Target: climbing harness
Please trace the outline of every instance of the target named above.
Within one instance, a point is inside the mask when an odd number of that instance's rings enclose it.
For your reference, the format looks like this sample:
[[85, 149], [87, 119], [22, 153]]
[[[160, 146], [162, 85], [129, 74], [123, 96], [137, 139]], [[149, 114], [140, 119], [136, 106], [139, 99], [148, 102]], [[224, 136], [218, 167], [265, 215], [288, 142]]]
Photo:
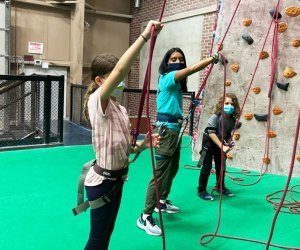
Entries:
[[[211, 144], [211, 140], [209, 136], [210, 131], [213, 131], [219, 138], [221, 140], [220, 136], [221, 138], [220, 130], [222, 130], [222, 126], [220, 126], [222, 122], [222, 118], [221, 113], [218, 113], [217, 116], [217, 127], [206, 127], [203, 133], [202, 143], [202, 147], [200, 151], [200, 156], [199, 160], [197, 164], [197, 167], [202, 167], [204, 159], [208, 150], [209, 149]], [[224, 138], [228, 140], [223, 140], [223, 145], [228, 146], [229, 148], [225, 153], [225, 155], [233, 148], [235, 144], [233, 140], [226, 138]], [[233, 128], [234, 123], [231, 123], [227, 122], [223, 125], [225, 125], [225, 130], [227, 131], [231, 131], [232, 126]], [[227, 118], [227, 120], [232, 119], [234, 118]]]
[[[71, 210], [75, 216], [86, 210], [90, 207], [91, 209], [95, 209], [103, 206], [111, 202], [112, 197], [122, 188], [123, 182], [122, 177], [127, 175], [128, 171], [128, 167], [118, 170], [110, 170], [102, 168], [96, 164], [96, 160], [92, 160], [84, 164], [82, 171], [79, 178], [78, 185], [77, 206]], [[84, 183], [86, 176], [88, 172], [91, 167], [93, 167], [94, 171], [98, 174], [105, 177], [110, 178], [116, 179], [115, 185], [113, 187], [108, 193], [97, 199], [92, 201], [84, 200]]]

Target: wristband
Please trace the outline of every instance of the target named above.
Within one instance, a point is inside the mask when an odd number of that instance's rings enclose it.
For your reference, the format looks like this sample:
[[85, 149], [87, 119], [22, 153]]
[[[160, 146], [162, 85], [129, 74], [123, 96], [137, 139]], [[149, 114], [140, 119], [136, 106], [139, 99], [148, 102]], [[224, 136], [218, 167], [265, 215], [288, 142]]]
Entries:
[[148, 40], [141, 34], [140, 36], [143, 38], [146, 43], [147, 43]]

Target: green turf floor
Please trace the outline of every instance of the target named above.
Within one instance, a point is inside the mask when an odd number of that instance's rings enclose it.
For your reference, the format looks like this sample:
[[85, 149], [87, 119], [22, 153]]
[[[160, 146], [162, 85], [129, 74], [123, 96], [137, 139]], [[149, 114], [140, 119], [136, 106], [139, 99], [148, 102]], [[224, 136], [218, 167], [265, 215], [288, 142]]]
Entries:
[[[83, 249], [89, 234], [89, 211], [74, 218], [71, 210], [76, 204], [77, 181], [83, 164], [94, 157], [91, 145], [85, 146], [60, 147], [0, 152], [0, 166], [1, 170], [0, 179], [1, 186], [0, 197], [0, 249], [7, 250], [24, 250], [28, 249], [41, 250], [75, 250]], [[219, 211], [221, 211], [219, 234], [256, 240], [267, 241], [275, 211], [270, 203], [266, 202], [265, 196], [284, 187], [287, 177], [283, 176], [265, 175], [258, 184], [247, 187], [239, 186], [232, 183], [230, 179], [226, 178], [227, 187], [235, 193], [235, 198], [224, 197], [220, 208], [219, 196], [215, 196], [215, 200], [211, 202], [202, 200], [197, 197], [196, 192], [199, 171], [182, 168], [184, 164], [196, 165], [191, 159], [191, 147], [182, 148], [180, 169], [174, 181], [170, 199], [181, 208], [181, 212], [177, 214], [163, 214], [166, 249], [171, 250], [222, 249], [267, 249], [264, 245], [216, 237], [209, 243], [205, 245], [200, 245], [199, 240], [202, 235], [214, 233], [218, 223]], [[154, 237], [137, 228], [136, 221], [143, 208], [147, 184], [152, 174], [150, 153], [147, 151], [142, 153], [135, 163], [130, 166], [129, 180], [124, 187], [124, 193], [116, 225], [111, 239], [110, 250], [155, 250], [162, 249], [162, 237]], [[277, 219], [272, 241], [275, 244], [300, 248], [300, 216], [296, 214], [280, 213]], [[209, 190], [214, 186], [216, 176], [212, 175], [209, 181]], [[292, 178], [291, 185], [299, 184], [299, 178]], [[252, 182], [255, 177], [244, 177], [246, 182]], [[185, 137], [183, 144], [189, 144], [189, 138]], [[154, 214], [154, 218], [158, 218], [158, 214]]]

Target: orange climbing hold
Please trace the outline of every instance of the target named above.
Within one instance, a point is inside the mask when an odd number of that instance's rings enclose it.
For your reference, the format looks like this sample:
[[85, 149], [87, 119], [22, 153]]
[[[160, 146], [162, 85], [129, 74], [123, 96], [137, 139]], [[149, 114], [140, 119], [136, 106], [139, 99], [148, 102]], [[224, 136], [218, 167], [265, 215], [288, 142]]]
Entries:
[[272, 111], [274, 115], [278, 115], [282, 113], [284, 111], [278, 106], [274, 106], [272, 110]]
[[244, 117], [246, 120], [251, 120], [253, 118], [253, 114], [251, 113], [246, 113], [245, 112]]
[[296, 155], [296, 158], [299, 162], [300, 160], [300, 155]]
[[287, 15], [291, 17], [295, 17], [299, 15], [300, 13], [300, 7], [292, 6], [288, 7], [287, 6], [286, 11], [285, 9]]
[[253, 87], [252, 89], [255, 94], [259, 94], [261, 90], [261, 88], [257, 86]]
[[225, 86], [231, 86], [231, 82], [232, 84], [231, 80], [227, 79], [225, 82]]
[[278, 25], [278, 32], [281, 33], [282, 33], [286, 31], [288, 27], [286, 23], [284, 22], [280, 22]]
[[300, 45], [300, 39], [293, 39], [291, 44], [292, 44], [293, 47], [299, 47]]
[[240, 133], [238, 132], [234, 132], [233, 137], [234, 140], [239, 140], [240, 138]]
[[271, 160], [269, 159], [271, 158], [265, 157], [263, 159], [263, 163], [268, 164], [269, 164]]
[[268, 135], [269, 138], [273, 138], [277, 136], [277, 135], [273, 130], [269, 130], [267, 135]]
[[235, 63], [231, 65], [231, 68], [236, 74], [239, 70], [239, 65], [236, 63]]
[[233, 156], [229, 153], [226, 154], [227, 159], [228, 159], [232, 160], [233, 158]]
[[243, 19], [243, 25], [246, 26], [250, 26], [252, 24], [252, 20], [248, 18], [244, 18], [246, 19]]
[[267, 51], [261, 51], [260, 54], [260, 59], [265, 59], [269, 57], [269, 55]]
[[294, 70], [288, 67], [287, 66], [283, 72], [283, 76], [287, 78], [290, 78], [295, 76], [298, 74], [294, 71], [292, 71]]

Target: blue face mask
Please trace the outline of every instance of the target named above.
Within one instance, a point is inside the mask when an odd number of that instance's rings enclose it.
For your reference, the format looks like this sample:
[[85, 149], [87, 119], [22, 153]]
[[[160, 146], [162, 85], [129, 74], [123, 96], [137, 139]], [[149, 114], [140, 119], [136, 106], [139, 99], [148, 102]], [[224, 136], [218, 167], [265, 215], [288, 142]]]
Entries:
[[120, 95], [122, 94], [125, 87], [125, 80], [122, 80], [119, 84], [114, 90], [111, 94], [111, 96], [116, 97], [122, 96]]
[[183, 63], [170, 63], [169, 62], [168, 67], [169, 72], [173, 71], [177, 71], [182, 69], [186, 67], [185, 66]]
[[224, 113], [228, 115], [232, 115], [230, 114], [234, 113], [235, 110], [234, 106], [230, 105], [224, 105]]

